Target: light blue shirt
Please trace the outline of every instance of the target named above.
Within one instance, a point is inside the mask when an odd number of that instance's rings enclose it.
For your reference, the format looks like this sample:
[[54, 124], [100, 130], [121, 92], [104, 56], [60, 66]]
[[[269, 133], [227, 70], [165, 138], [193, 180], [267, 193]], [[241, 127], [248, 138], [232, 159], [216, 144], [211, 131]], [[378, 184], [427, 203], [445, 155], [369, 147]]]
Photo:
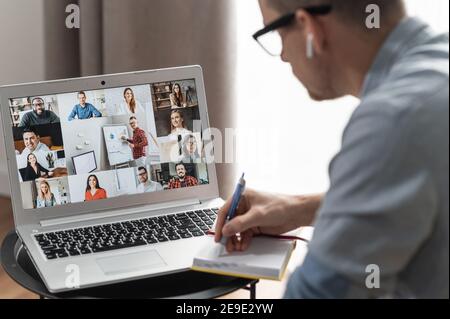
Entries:
[[95, 116], [96, 117], [102, 117], [102, 114], [91, 104], [90, 103], [86, 103], [84, 108], [79, 104], [75, 105], [73, 109], [68, 118], [68, 121], [73, 121], [76, 117], [80, 120], [90, 119], [91, 118]]
[[36, 200], [36, 208], [40, 208], [51, 207], [58, 205], [57, 204], [54, 194], [52, 192], [51, 196], [51, 200], [41, 199], [38, 197]]
[[[417, 18], [406, 18], [391, 34], [381, 49], [365, 80], [360, 106], [355, 111], [344, 132], [342, 149], [330, 165], [330, 188], [324, 199], [316, 220], [314, 233], [305, 262], [290, 278], [285, 298], [449, 298], [449, 47], [448, 34], [438, 35]], [[378, 284], [376, 266], [379, 271], [379, 288], [371, 289], [371, 284]]]
[[140, 183], [137, 187], [137, 192], [140, 193], [149, 193], [153, 192], [162, 191], [163, 189], [163, 187], [159, 183], [148, 180], [146, 183]]

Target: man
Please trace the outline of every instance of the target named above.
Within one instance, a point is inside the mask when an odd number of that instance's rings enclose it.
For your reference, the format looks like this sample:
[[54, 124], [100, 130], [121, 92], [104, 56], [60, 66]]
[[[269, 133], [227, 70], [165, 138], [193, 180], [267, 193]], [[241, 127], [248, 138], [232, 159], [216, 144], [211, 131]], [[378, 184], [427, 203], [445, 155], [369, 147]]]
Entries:
[[[272, 54], [280, 53], [283, 61], [290, 63], [294, 74], [304, 85], [315, 100], [329, 100], [349, 94], [361, 98], [361, 103], [350, 120], [344, 133], [341, 150], [330, 165], [330, 188], [326, 195], [296, 196], [265, 194], [250, 190], [245, 192], [238, 209], [238, 216], [224, 226], [230, 199], [219, 212], [215, 238], [218, 242], [222, 235], [230, 237], [227, 241], [227, 250], [246, 250], [253, 236], [260, 233], [281, 234], [314, 223], [315, 231], [304, 263], [292, 274], [285, 294], [286, 298], [449, 298], [449, 288], [449, 54], [448, 35], [438, 35], [419, 19], [407, 18], [402, 0], [259, 0], [266, 29], [255, 35], [263, 46], [263, 36], [270, 30], [281, 37], [282, 49], [276, 53], [265, 47]], [[369, 4], [378, 4], [381, 14], [381, 28], [367, 29], [365, 11]]]
[[185, 164], [181, 163], [180, 163], [175, 166], [177, 177], [179, 178], [173, 179], [169, 182], [169, 189], [173, 189], [189, 187], [196, 186], [198, 185], [198, 180], [194, 177], [187, 175]]
[[86, 96], [85, 92], [81, 91], [78, 94], [79, 104], [75, 105], [73, 109], [68, 118], [68, 121], [73, 121], [76, 117], [80, 120], [83, 120], [98, 117], [102, 117], [102, 114], [91, 104], [86, 102]]
[[19, 169], [25, 168], [27, 165], [27, 158], [30, 153], [34, 154], [39, 164], [46, 169], [49, 169], [49, 164], [47, 158], [47, 156], [52, 154], [48, 146], [40, 142], [40, 136], [34, 130], [30, 128], [26, 128], [23, 132], [23, 139], [25, 148], [19, 156], [17, 156], [18, 166]]
[[146, 148], [149, 144], [145, 131], [139, 128], [137, 119], [135, 116], [131, 116], [129, 122], [130, 127], [133, 131], [133, 135], [132, 139], [128, 139], [124, 136], [121, 136], [122, 140], [128, 142], [129, 146], [132, 150], [133, 158], [136, 162], [137, 166], [141, 166], [145, 165], [146, 157]]
[[182, 151], [182, 158], [181, 162], [186, 163], [199, 163], [201, 162], [201, 158], [199, 153], [197, 149], [198, 145], [197, 146], [197, 141], [195, 136], [191, 134], [185, 136], [183, 140]]
[[27, 113], [23, 116], [21, 121], [18, 127], [29, 127], [48, 124], [59, 123], [60, 121], [59, 117], [52, 111], [45, 109], [45, 104], [43, 98], [37, 97], [32, 99], [32, 111]]
[[161, 191], [163, 190], [163, 188], [159, 183], [151, 181], [149, 178], [147, 169], [144, 167], [139, 167], [138, 172], [138, 176], [140, 184], [138, 185], [137, 190], [138, 193], [147, 193]]

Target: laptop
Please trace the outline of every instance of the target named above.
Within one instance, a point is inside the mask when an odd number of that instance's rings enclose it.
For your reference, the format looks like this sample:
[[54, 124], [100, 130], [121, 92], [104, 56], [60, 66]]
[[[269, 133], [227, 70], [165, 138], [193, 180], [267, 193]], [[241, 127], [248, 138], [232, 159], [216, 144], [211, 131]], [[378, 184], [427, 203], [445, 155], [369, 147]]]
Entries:
[[212, 157], [211, 139], [205, 133], [209, 126], [206, 98], [202, 70], [199, 66], [183, 67], [52, 81], [0, 87], [2, 120], [16, 232], [49, 291], [55, 293], [181, 272], [191, 268], [194, 257], [207, 239], [207, 231], [213, 228], [218, 209], [224, 202], [219, 196], [217, 176]]

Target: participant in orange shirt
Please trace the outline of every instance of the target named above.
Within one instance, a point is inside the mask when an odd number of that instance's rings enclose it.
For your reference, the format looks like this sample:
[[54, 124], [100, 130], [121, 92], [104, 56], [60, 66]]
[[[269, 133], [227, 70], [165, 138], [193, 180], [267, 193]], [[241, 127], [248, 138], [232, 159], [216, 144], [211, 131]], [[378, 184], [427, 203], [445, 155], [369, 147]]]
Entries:
[[85, 201], [93, 201], [98, 200], [107, 199], [107, 194], [106, 190], [100, 187], [97, 176], [95, 175], [91, 175], [88, 177], [85, 197]]

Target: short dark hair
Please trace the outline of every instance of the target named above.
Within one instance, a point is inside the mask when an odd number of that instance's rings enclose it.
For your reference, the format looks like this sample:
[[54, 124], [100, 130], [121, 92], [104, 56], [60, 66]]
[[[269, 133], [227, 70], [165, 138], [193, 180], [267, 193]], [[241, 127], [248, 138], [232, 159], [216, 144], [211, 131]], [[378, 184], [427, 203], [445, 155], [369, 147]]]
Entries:
[[80, 91], [79, 90], [78, 95], [84, 95], [82, 96], [86, 97], [86, 93], [84, 91]]
[[184, 163], [183, 162], [179, 162], [181, 163], [177, 163], [175, 166], [175, 169], [177, 169], [177, 167], [181, 165], [186, 169], [186, 167]]
[[147, 168], [146, 168], [142, 166], [138, 168], [138, 171], [144, 170], [147, 174], [148, 173]]
[[36, 135], [36, 136], [40, 136], [39, 135], [35, 129], [31, 127], [27, 127], [23, 130], [22, 135], [22, 139], [23, 137], [26, 133], [32, 133]]
[[42, 100], [40, 101], [44, 102], [43, 98], [39, 97], [35, 97], [31, 100], [31, 104], [33, 104], [35, 100]]
[[133, 119], [137, 120], [138, 119], [134, 116], [131, 116], [129, 119], [129, 121], [133, 120]]
[[294, 11], [301, 7], [325, 5], [332, 5], [332, 11], [342, 18], [342, 21], [346, 21], [359, 24], [365, 28], [364, 20], [367, 16], [366, 9], [368, 5], [373, 4], [379, 6], [382, 13], [381, 16], [381, 20], [388, 21], [392, 17], [405, 12], [404, 4], [404, 0], [265, 0], [269, 6], [283, 14], [286, 14]]

